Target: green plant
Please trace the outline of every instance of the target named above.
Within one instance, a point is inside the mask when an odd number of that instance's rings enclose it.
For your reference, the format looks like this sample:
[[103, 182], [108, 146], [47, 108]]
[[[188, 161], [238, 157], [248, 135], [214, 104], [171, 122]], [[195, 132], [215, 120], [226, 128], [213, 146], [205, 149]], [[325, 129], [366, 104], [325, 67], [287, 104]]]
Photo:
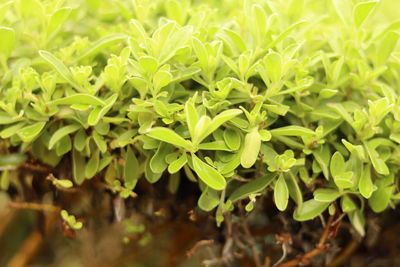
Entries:
[[[125, 198], [132, 196], [138, 182], [155, 183], [161, 179], [169, 179], [169, 189], [173, 194], [178, 189], [181, 178], [197, 183], [202, 193], [197, 204], [205, 211], [215, 210], [217, 224], [224, 220], [223, 214], [233, 211], [238, 201], [247, 201], [246, 210], [251, 211], [259, 196], [273, 191], [271, 197], [280, 211], [285, 211], [290, 204], [295, 206], [293, 218], [299, 221], [312, 220], [329, 208], [329, 212], [346, 214], [359, 233], [364, 234], [364, 211], [368, 206], [377, 213], [395, 205], [400, 197], [398, 173], [400, 164], [400, 102], [398, 85], [400, 72], [398, 41], [400, 23], [387, 21], [376, 12], [383, 4], [376, 1], [224, 1], [150, 1], [52, 1], [20, 0], [0, 3], [0, 77], [0, 118], [2, 189], [8, 189], [10, 174], [18, 172], [17, 166], [26, 160], [24, 154], [56, 169], [63, 158], [69, 158], [72, 165], [71, 179], [77, 187], [96, 176], [101, 177], [113, 191]], [[62, 217], [74, 230], [83, 226], [63, 210]], [[70, 187], [70, 181], [53, 179], [55, 185]], [[326, 6], [332, 6], [335, 11], [326, 13]], [[379, 21], [378, 27], [368, 20]]]

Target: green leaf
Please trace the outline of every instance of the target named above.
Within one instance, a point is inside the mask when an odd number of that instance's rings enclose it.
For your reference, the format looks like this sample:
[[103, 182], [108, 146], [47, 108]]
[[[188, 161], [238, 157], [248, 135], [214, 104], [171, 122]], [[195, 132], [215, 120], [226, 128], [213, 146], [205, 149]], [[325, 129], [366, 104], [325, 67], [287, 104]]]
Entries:
[[322, 213], [328, 207], [330, 203], [328, 202], [321, 202], [314, 199], [313, 199], [303, 202], [303, 205], [296, 208], [294, 213], [293, 214], [293, 218], [298, 221], [305, 221], [313, 219]]
[[190, 152], [191, 151], [193, 150], [193, 146], [192, 146], [191, 142], [188, 141], [184, 139], [173, 131], [171, 129], [162, 127], [155, 127], [150, 130], [146, 135], [150, 137], [164, 142], [169, 143], [175, 146], [183, 148]]
[[344, 195], [341, 199], [341, 206], [342, 210], [344, 213], [348, 213], [353, 211], [358, 208], [357, 207], [353, 200], [347, 195]]
[[233, 202], [243, 199], [247, 198], [250, 194], [254, 194], [262, 191], [276, 178], [277, 174], [275, 173], [271, 173], [259, 178], [253, 180], [240, 186], [236, 190], [232, 192], [228, 199], [232, 201]]
[[85, 167], [85, 178], [89, 179], [93, 177], [97, 172], [99, 167], [99, 160], [100, 162], [99, 155], [99, 150], [95, 150], [95, 151], [90, 158]]
[[358, 184], [359, 190], [361, 194], [364, 198], [370, 198], [374, 189], [374, 185], [371, 178], [371, 174], [370, 165], [368, 164], [363, 168], [361, 176]]
[[314, 199], [317, 201], [322, 202], [326, 202], [330, 203], [334, 201], [339, 197], [340, 197], [341, 193], [335, 189], [326, 188], [322, 188], [314, 191]]
[[64, 7], [55, 11], [50, 17], [50, 19], [47, 28], [47, 35], [49, 36], [55, 32], [68, 17], [70, 14], [72, 10], [72, 8], [70, 7]]
[[212, 210], [213, 209], [218, 206], [220, 201], [219, 198], [217, 191], [211, 189], [207, 187], [205, 189], [198, 200], [198, 205], [202, 210], [207, 211], [207, 212]]
[[240, 148], [241, 142], [241, 137], [239, 132], [238, 131], [231, 128], [226, 128], [223, 135], [226, 145], [232, 150], [237, 150]]
[[39, 55], [56, 70], [57, 73], [63, 78], [72, 86], [78, 89], [82, 89], [79, 85], [75, 80], [70, 70], [65, 66], [63, 62], [62, 62], [50, 52], [42, 50], [39, 50]]
[[167, 170], [168, 164], [165, 160], [166, 156], [172, 151], [170, 150], [171, 146], [170, 145], [166, 143], [160, 142], [159, 146], [156, 152], [151, 159], [149, 163], [149, 165], [151, 169], [154, 173], [161, 173], [165, 171], [166, 168]]
[[108, 98], [103, 102], [106, 104], [102, 107], [96, 106], [90, 113], [88, 117], [88, 125], [92, 126], [96, 125], [99, 121], [101, 119], [102, 119], [113, 106], [118, 97], [118, 94], [114, 94]]
[[72, 159], [73, 175], [74, 181], [75, 181], [77, 185], [81, 185], [83, 182], [85, 178], [85, 166], [86, 164], [85, 159], [77, 150], [73, 149], [72, 152]]
[[58, 105], [72, 105], [76, 104], [87, 105], [100, 106], [104, 106], [106, 103], [100, 99], [92, 95], [81, 93], [83, 94], [76, 94], [62, 98], [57, 99], [50, 102], [49, 104]]
[[198, 149], [201, 150], [213, 150], [228, 151], [232, 151], [226, 144], [224, 141], [220, 140], [217, 141], [209, 142], [198, 145]]
[[194, 96], [193, 98], [185, 102], [185, 114], [186, 120], [191, 138], [193, 139], [194, 138], [195, 128], [199, 120], [199, 117], [196, 109], [193, 102], [194, 102]]
[[330, 162], [330, 171], [332, 176], [334, 177], [339, 175], [345, 172], [345, 162], [343, 157], [340, 152], [336, 151], [333, 155]]
[[351, 223], [358, 233], [362, 236], [366, 235], [365, 234], [365, 219], [364, 214], [358, 209], [353, 212], [349, 213], [349, 216], [348, 214]]
[[395, 188], [395, 186], [386, 184], [383, 182], [377, 184], [378, 189], [374, 191], [371, 196], [368, 200], [368, 203], [371, 208], [375, 213], [379, 213], [382, 212], [389, 206], [391, 198]]
[[180, 157], [171, 163], [168, 167], [168, 172], [172, 174], [173, 174], [179, 171], [187, 162], [187, 157], [186, 153], [183, 153]]
[[48, 146], [50, 150], [53, 149], [53, 148], [58, 141], [59, 141], [64, 137], [76, 131], [81, 128], [81, 126], [76, 124], [72, 124], [72, 125], [65, 126], [61, 128], [58, 129], [52, 136], [49, 141], [49, 146]]
[[86, 58], [93, 56], [99, 53], [109, 46], [120, 41], [127, 39], [127, 35], [117, 34], [113, 34], [106, 36], [98, 40], [94, 43], [81, 55], [75, 60], [75, 62], [79, 62]]
[[27, 126], [17, 131], [17, 135], [20, 137], [23, 142], [30, 142], [36, 138], [40, 133], [45, 126], [46, 124], [46, 122], [38, 122], [28, 126]]
[[292, 136], [302, 136], [315, 135], [315, 132], [307, 128], [299, 126], [293, 125], [289, 126], [287, 126], [279, 128], [271, 129], [270, 132], [273, 135]]
[[133, 188], [136, 184], [140, 174], [139, 169], [139, 164], [138, 160], [136, 156], [130, 147], [128, 147], [125, 158], [124, 170], [123, 175], [125, 182], [133, 186], [130, 187]]
[[264, 62], [269, 78], [270, 79], [272, 83], [276, 83], [281, 80], [282, 72], [282, 60], [281, 55], [273, 51], [264, 57]]
[[375, 0], [371, 1], [361, 2], [355, 5], [353, 9], [353, 19], [357, 27], [361, 26], [362, 24], [369, 15], [374, 8], [379, 2], [379, 0]]
[[249, 168], [254, 165], [258, 157], [261, 145], [261, 138], [258, 129], [258, 127], [254, 127], [249, 133], [247, 133], [245, 137], [244, 148], [241, 154], [241, 165], [245, 168]]
[[384, 175], [388, 175], [389, 174], [389, 170], [384, 160], [381, 159], [375, 149], [371, 146], [370, 142], [363, 142], [364, 146], [371, 161], [373, 166], [377, 173]]
[[199, 143], [216, 130], [223, 124], [228, 121], [242, 113], [242, 110], [238, 109], [230, 109], [224, 111], [220, 113], [212, 119], [205, 130], [199, 137], [196, 141]]
[[153, 85], [156, 92], [157, 92], [162, 88], [166, 86], [170, 83], [172, 79], [172, 75], [167, 71], [159, 71], [154, 75], [153, 80]]
[[289, 193], [288, 189], [284, 176], [281, 174], [275, 184], [274, 191], [274, 199], [276, 207], [281, 211], [284, 211], [287, 207], [288, 203]]
[[224, 177], [215, 169], [198, 158], [196, 155], [192, 153], [192, 156], [193, 168], [196, 173], [203, 182], [211, 188], [215, 190], [223, 190], [226, 186], [226, 182]]
[[0, 54], [4, 55], [6, 59], [10, 56], [11, 52], [14, 50], [16, 43], [15, 31], [11, 28], [4, 27], [0, 27], [0, 41], [1, 39], [0, 46]]

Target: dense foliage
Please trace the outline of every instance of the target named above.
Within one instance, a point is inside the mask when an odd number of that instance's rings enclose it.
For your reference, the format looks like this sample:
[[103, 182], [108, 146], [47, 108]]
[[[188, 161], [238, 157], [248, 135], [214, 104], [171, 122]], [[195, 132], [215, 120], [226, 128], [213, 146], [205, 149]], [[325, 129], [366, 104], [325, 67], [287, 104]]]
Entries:
[[[177, 192], [181, 179], [189, 179], [202, 190], [197, 204], [202, 210], [214, 212], [218, 225], [224, 220], [223, 214], [234, 210], [236, 202], [243, 201], [250, 213], [260, 195], [269, 194], [280, 211], [286, 210], [289, 204], [295, 206], [294, 219], [301, 221], [313, 219], [327, 210], [331, 213], [345, 213], [360, 234], [364, 233], [364, 210], [369, 207], [377, 213], [395, 205], [400, 196], [398, 189], [400, 160], [400, 75], [398, 42], [400, 23], [392, 23], [389, 10], [385, 9], [387, 18], [382, 14], [381, 3], [374, 1], [241, 1], [232, 0], [220, 1], [149, 1], [54, 1], [20, 0], [0, 3], [0, 85], [1, 187], [5, 190], [14, 185], [19, 165], [30, 157], [56, 168], [66, 160], [72, 163], [71, 177], [51, 180], [59, 187], [76, 187], [95, 176], [101, 177], [115, 193], [127, 198], [133, 196], [137, 183], [155, 183], [161, 179], [169, 179], [168, 186], [171, 192]], [[63, 210], [62, 217], [75, 229], [81, 228], [73, 216]]]

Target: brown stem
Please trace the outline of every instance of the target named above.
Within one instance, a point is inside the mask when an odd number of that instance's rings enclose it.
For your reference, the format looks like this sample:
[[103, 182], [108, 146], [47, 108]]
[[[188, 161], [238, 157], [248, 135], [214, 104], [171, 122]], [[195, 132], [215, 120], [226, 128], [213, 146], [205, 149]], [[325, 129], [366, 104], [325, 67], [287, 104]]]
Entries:
[[298, 258], [288, 261], [279, 265], [279, 267], [291, 267], [300, 265], [307, 265], [310, 263], [310, 259], [316, 256], [325, 251], [329, 247], [326, 243], [331, 226], [332, 226], [333, 216], [330, 216], [318, 243], [314, 249], [308, 252], [302, 256]]
[[23, 209], [29, 209], [39, 211], [55, 212], [59, 212], [61, 209], [61, 207], [48, 204], [31, 203], [25, 202], [9, 202], [8, 205], [10, 208]]

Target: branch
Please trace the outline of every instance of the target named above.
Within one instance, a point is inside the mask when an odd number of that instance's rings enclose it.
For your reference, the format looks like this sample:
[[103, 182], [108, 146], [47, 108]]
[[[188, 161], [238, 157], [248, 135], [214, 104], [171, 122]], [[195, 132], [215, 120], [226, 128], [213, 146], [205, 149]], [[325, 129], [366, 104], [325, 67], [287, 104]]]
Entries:
[[326, 251], [329, 246], [326, 243], [329, 233], [331, 229], [333, 220], [333, 216], [330, 216], [318, 243], [314, 249], [308, 252], [299, 258], [288, 261], [279, 265], [279, 267], [293, 267], [299, 265], [307, 265], [310, 263], [310, 259], [320, 254], [321, 253]]

